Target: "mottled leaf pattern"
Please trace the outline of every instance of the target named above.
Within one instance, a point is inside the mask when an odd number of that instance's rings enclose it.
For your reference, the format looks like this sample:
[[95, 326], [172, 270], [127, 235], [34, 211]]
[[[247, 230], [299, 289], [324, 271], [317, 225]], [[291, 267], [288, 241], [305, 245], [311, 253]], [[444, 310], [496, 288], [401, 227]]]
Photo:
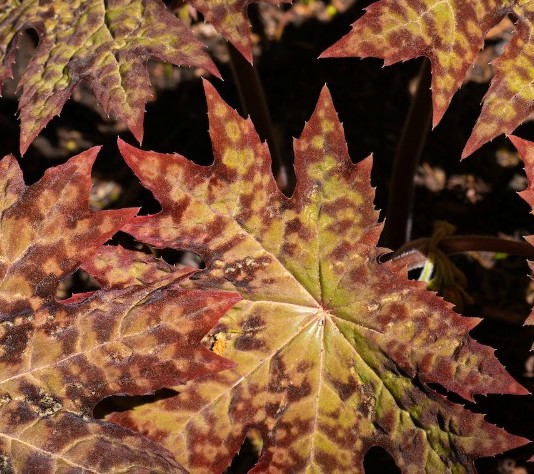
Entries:
[[[181, 468], [167, 451], [140, 436], [122, 428], [91, 419], [93, 407], [105, 397], [114, 394], [144, 394], [235, 365], [201, 346], [200, 341], [224, 312], [240, 298], [234, 293], [179, 288], [178, 283], [196, 270], [184, 268], [177, 269], [144, 255], [108, 246], [97, 253], [99, 247], [136, 214], [137, 210], [91, 211], [88, 205], [91, 166], [99, 149], [93, 148], [57, 167], [49, 169], [41, 180], [26, 188], [16, 160], [9, 156], [0, 161], [0, 472], [182, 472]], [[103, 288], [93, 293], [78, 295], [62, 302], [55, 301], [55, 291], [60, 280], [84, 263]]]
[[532, 3], [519, 0], [381, 0], [368, 7], [364, 16], [352, 24], [352, 31], [323, 53], [321, 57], [346, 57], [351, 56], [384, 58], [386, 65], [420, 56], [427, 56], [432, 62], [432, 90], [434, 110], [433, 125], [438, 125], [454, 94], [463, 82], [467, 69], [473, 64], [487, 32], [507, 15], [511, 14], [517, 18], [515, 34], [501, 57], [494, 61], [495, 76], [485, 97], [481, 114], [463, 152], [465, 158], [485, 143], [503, 133], [510, 133], [534, 111], [534, 42], [532, 35], [534, 20], [534, 7]]
[[49, 169], [39, 182], [29, 187], [25, 186], [20, 168], [14, 157], [7, 157], [0, 161], [0, 249], [0, 320], [11, 315], [16, 311], [32, 311], [53, 295], [60, 280], [79, 266], [81, 262], [87, 259], [126, 222], [136, 214], [136, 210], [107, 211], [95, 212], [88, 207], [87, 200], [91, 185], [90, 170], [100, 148], [95, 147], [71, 159], [62, 167]]
[[[217, 31], [221, 34], [236, 47], [247, 60], [252, 63], [252, 54], [250, 38], [250, 26], [247, 11], [249, 5], [260, 0], [190, 0], [188, 2], [197, 9], [202, 12], [206, 20], [213, 24]], [[291, 3], [292, 0], [261, 0], [263, 2], [277, 5], [281, 3]]]
[[[510, 139], [519, 152], [523, 160], [525, 172], [528, 180], [528, 188], [518, 194], [532, 207], [531, 215], [534, 211], [534, 143], [515, 136], [509, 136]], [[534, 309], [525, 322], [525, 325], [534, 325]], [[532, 235], [524, 237], [532, 245], [534, 245], [534, 236]], [[534, 262], [529, 262], [530, 269], [534, 271]], [[534, 343], [531, 349], [534, 350]]]
[[67, 472], [94, 473], [118, 473], [131, 472], [149, 474], [186, 473], [177, 463], [154, 443], [136, 434], [112, 424], [92, 421], [69, 412], [61, 411], [61, 406], [55, 399], [43, 397], [39, 403], [15, 400], [4, 406], [0, 402], [0, 473], [5, 474], [32, 473], [63, 473]]
[[458, 316], [445, 301], [425, 289], [422, 283], [406, 279], [406, 270], [377, 260], [383, 251], [375, 247], [382, 227], [377, 220], [370, 183], [371, 157], [353, 165], [348, 155], [342, 128], [326, 88], [322, 91], [316, 110], [295, 145], [296, 190], [290, 200], [279, 191], [272, 176], [269, 152], [251, 125], [223, 102], [209, 83], [206, 88], [215, 161], [211, 167], [197, 166], [181, 156], [142, 151], [120, 141], [120, 148], [129, 165], [160, 202], [163, 210], [156, 215], [137, 217], [124, 229], [153, 246], [186, 248], [202, 254], [208, 270], [194, 282], [197, 287], [237, 290], [245, 299], [227, 314], [211, 335], [212, 350], [237, 362], [236, 368], [189, 382], [178, 396], [112, 416], [113, 420], [144, 432], [170, 449], [187, 469], [196, 472], [223, 472], [239, 448], [248, 429], [257, 428], [263, 439], [263, 453], [254, 472], [362, 472], [365, 452], [375, 444], [387, 449], [404, 472], [473, 472], [473, 459], [522, 445], [526, 441], [485, 422], [482, 415], [474, 414], [434, 392], [427, 384], [434, 382], [471, 400], [474, 393], [527, 393], [504, 370], [489, 347], [477, 343], [466, 334], [480, 320]]
[[178, 65], [203, 67], [217, 75], [216, 68], [190, 30], [168, 11], [160, 0], [2, 0], [0, 7], [0, 83], [10, 75], [18, 34], [24, 29], [33, 28], [40, 34], [40, 43], [20, 83], [22, 94], [19, 105], [21, 124], [21, 153], [25, 152], [32, 141], [53, 117], [59, 113], [78, 82], [82, 80], [90, 85], [98, 101], [106, 112], [114, 115], [128, 126], [138, 140], [142, 141], [144, 105], [151, 94], [145, 61], [152, 58]]

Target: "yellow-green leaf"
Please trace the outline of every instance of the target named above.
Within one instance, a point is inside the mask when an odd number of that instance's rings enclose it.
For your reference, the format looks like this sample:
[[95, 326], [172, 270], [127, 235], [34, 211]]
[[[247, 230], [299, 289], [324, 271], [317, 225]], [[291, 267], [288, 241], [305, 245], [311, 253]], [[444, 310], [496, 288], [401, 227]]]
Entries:
[[263, 440], [263, 450], [255, 472], [362, 472], [365, 452], [374, 444], [387, 449], [404, 472], [472, 472], [474, 458], [490, 455], [524, 444], [525, 440], [485, 422], [483, 417], [437, 394], [428, 384], [433, 382], [470, 400], [474, 394], [501, 393], [523, 394], [527, 391], [510, 377], [489, 348], [474, 341], [468, 333], [480, 320], [456, 315], [447, 302], [425, 289], [423, 283], [407, 280], [406, 270], [377, 260], [384, 251], [375, 247], [382, 227], [373, 206], [374, 193], [370, 183], [371, 157], [354, 165], [349, 158], [342, 128], [326, 87], [322, 92], [315, 112], [294, 144], [297, 185], [292, 198], [285, 197], [275, 185], [267, 145], [261, 142], [252, 125], [224, 103], [211, 85], [205, 84], [215, 161], [211, 167], [197, 166], [181, 156], [139, 150], [120, 141], [120, 149], [129, 165], [162, 205], [161, 213], [134, 218], [124, 229], [150, 245], [194, 250], [204, 258], [208, 269], [194, 282], [196, 287], [236, 290], [244, 299], [224, 317], [207, 342], [215, 352], [236, 361], [237, 368], [192, 381], [175, 397], [112, 416], [113, 420], [151, 436], [172, 451], [186, 468], [193, 472], [222, 472], [230, 463], [249, 429], [257, 429]]

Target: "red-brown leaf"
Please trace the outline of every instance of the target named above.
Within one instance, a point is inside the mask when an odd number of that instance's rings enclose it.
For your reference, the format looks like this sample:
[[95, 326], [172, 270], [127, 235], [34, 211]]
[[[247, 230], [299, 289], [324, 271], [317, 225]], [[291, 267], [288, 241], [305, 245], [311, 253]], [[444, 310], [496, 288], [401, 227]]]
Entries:
[[247, 11], [249, 5], [259, 1], [272, 4], [291, 3], [293, 0], [189, 0], [189, 3], [202, 12], [206, 20], [213, 24], [217, 31], [221, 34], [238, 49], [251, 64], [253, 60], [250, 37], [250, 24]]
[[488, 31], [508, 15], [516, 18], [515, 34], [501, 56], [493, 62], [495, 76], [485, 97], [481, 114], [461, 156], [466, 157], [490, 140], [503, 133], [510, 133], [534, 111], [534, 57], [533, 40], [534, 10], [532, 2], [499, 0], [424, 0], [379, 0], [366, 7], [366, 13], [352, 25], [352, 31], [324, 52], [321, 57], [383, 57], [385, 65], [422, 56], [428, 57], [432, 64], [433, 126], [437, 125], [448, 107], [453, 96], [464, 80], [467, 70], [475, 61]]
[[[532, 207], [531, 215], [534, 211], [534, 143], [515, 136], [509, 136], [510, 139], [519, 152], [523, 160], [525, 167], [525, 171], [528, 181], [528, 188], [518, 194]], [[534, 325], [534, 311], [533, 309], [525, 322], [525, 325]], [[534, 236], [531, 235], [524, 238], [532, 245], [534, 245]], [[534, 263], [529, 261], [530, 270], [534, 270]], [[532, 350], [534, 350], [534, 344], [533, 342]]]
[[[116, 394], [144, 394], [233, 366], [232, 362], [218, 356], [199, 344], [204, 336], [240, 297], [234, 293], [181, 288], [180, 283], [196, 270], [172, 267], [145, 255], [115, 247], [99, 248], [135, 214], [138, 210], [94, 211], [89, 208], [90, 169], [98, 150], [94, 148], [73, 158], [63, 165], [48, 170], [40, 181], [29, 187], [25, 186], [18, 164], [13, 157], [5, 157], [0, 163], [0, 472], [63, 472], [67, 469], [85, 469], [89, 472], [183, 472], [170, 453], [139, 435], [91, 418], [94, 406], [105, 397]], [[59, 302], [54, 298], [58, 282], [82, 264], [102, 283], [102, 289]]]

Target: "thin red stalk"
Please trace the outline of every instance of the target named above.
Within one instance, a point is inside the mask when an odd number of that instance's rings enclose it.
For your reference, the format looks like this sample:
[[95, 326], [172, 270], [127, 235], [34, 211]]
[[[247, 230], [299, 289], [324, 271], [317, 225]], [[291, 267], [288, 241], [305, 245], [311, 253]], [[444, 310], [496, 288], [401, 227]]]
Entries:
[[229, 43], [228, 47], [231, 69], [234, 77], [240, 100], [242, 113], [251, 117], [259, 136], [267, 141], [271, 154], [273, 166], [273, 173], [279, 185], [284, 189], [287, 185], [287, 167], [283, 160], [278, 142], [275, 135], [273, 126], [262, 85], [256, 68], [245, 59], [234, 46]]
[[[490, 236], [468, 235], [456, 236], [446, 237], [439, 241], [439, 248], [447, 254], [452, 254], [473, 251], [483, 251], [507, 254], [534, 260], [534, 247], [526, 242], [508, 240]], [[392, 255], [401, 255], [406, 251], [414, 249], [419, 251], [425, 254], [430, 238], [421, 238], [407, 243]]]
[[419, 74], [416, 88], [394, 159], [389, 198], [386, 216], [383, 242], [384, 246], [396, 250], [409, 240], [411, 231], [410, 224], [414, 192], [414, 175], [431, 125], [432, 111], [431, 93], [430, 89], [431, 81], [431, 69], [429, 60], [424, 58]]
[[[445, 237], [439, 241], [439, 248], [447, 254], [452, 254], [473, 251], [482, 251], [508, 254], [529, 259], [534, 261], [534, 247], [526, 242], [514, 241], [502, 239], [494, 237], [473, 235], [467, 235], [463, 236], [457, 236]], [[397, 251], [387, 256], [391, 261], [394, 268], [406, 267], [410, 270], [416, 268], [422, 268], [426, 261], [424, 254], [427, 253], [430, 240], [430, 238], [421, 238], [407, 243]], [[523, 325], [526, 315], [487, 306], [483, 311], [484, 317], [503, 321], [509, 324], [518, 325]]]

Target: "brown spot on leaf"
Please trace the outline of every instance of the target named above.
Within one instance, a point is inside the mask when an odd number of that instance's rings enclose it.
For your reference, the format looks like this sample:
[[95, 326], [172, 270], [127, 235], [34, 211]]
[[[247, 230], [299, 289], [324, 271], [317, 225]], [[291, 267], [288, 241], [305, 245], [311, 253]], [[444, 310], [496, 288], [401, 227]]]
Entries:
[[332, 379], [331, 383], [340, 398], [343, 402], [352, 396], [358, 389], [358, 385], [356, 381], [351, 377], [347, 383], [343, 383], [338, 380]]
[[323, 472], [333, 472], [338, 464], [335, 455], [328, 453], [318, 448], [314, 454], [314, 457], [318, 465], [322, 468]]
[[93, 332], [97, 338], [97, 342], [101, 344], [109, 340], [113, 333], [115, 328], [116, 322], [113, 318], [110, 318], [107, 312], [95, 312], [97, 313], [92, 315], [91, 321]]
[[53, 472], [53, 462], [51, 458], [45, 453], [41, 451], [34, 450], [29, 452], [25, 459], [20, 472], [27, 473], [40, 473]]
[[290, 384], [287, 390], [288, 398], [288, 402], [294, 402], [299, 400], [308, 396], [312, 393], [312, 388], [310, 384], [306, 379], [301, 384], [297, 386], [293, 384]]
[[265, 327], [265, 322], [261, 314], [253, 314], [245, 323], [242, 327], [242, 334], [236, 340], [235, 345], [238, 350], [255, 350], [263, 347], [265, 343], [260, 337]]
[[277, 393], [285, 391], [289, 387], [290, 383], [290, 379], [286, 372], [286, 368], [284, 363], [282, 359], [279, 355], [275, 355], [271, 360], [270, 367], [270, 372], [269, 383], [267, 388], [269, 392], [273, 392]]
[[8, 406], [6, 410], [7, 412], [7, 416], [5, 413], [1, 414], [9, 419], [8, 423], [13, 426], [23, 425], [23, 426], [33, 422], [36, 418], [36, 414], [34, 410], [31, 409], [29, 404], [25, 403], [18, 403], [14, 409], [11, 409], [11, 405]]
[[27, 346], [30, 336], [33, 332], [32, 324], [30, 321], [26, 322], [21, 322], [17, 320], [14, 322], [4, 322], [1, 329], [3, 333], [0, 337], [0, 360], [15, 364], [20, 362], [23, 354]]
[[397, 414], [393, 408], [382, 413], [380, 417], [375, 419], [373, 423], [379, 432], [383, 432], [389, 435], [394, 430], [397, 420]]
[[298, 255], [299, 247], [298, 245], [285, 241], [282, 246], [282, 251], [283, 253], [288, 255], [289, 256], [294, 257]]
[[297, 365], [296, 369], [298, 373], [303, 373], [307, 372], [311, 369], [312, 369], [314, 365], [311, 361], [307, 360], [301, 360]]
[[352, 247], [347, 241], [343, 240], [338, 244], [336, 246], [332, 252], [331, 256], [334, 261], [342, 262], [346, 257], [348, 255], [349, 255]]
[[62, 348], [62, 353], [66, 354], [70, 354], [75, 352], [79, 336], [77, 328], [71, 325], [67, 329], [61, 332], [58, 336], [61, 342]]
[[336, 222], [332, 224], [327, 228], [332, 232], [341, 235], [345, 235], [354, 225], [354, 221], [349, 219], [341, 219], [334, 221]]
[[302, 220], [299, 218], [295, 218], [287, 222], [285, 230], [286, 238], [290, 234], [294, 233], [298, 235], [298, 236], [303, 242], [307, 242], [313, 239], [313, 235], [308, 228], [304, 227]]
[[173, 204], [173, 218], [175, 222], [179, 222], [183, 219], [183, 215], [190, 205], [191, 203], [191, 198], [188, 196], [184, 196], [179, 200], [174, 203]]
[[254, 202], [254, 198], [255, 198], [253, 194], [242, 194], [239, 198], [240, 208], [240, 212], [238, 216], [238, 222], [246, 222], [251, 218], [254, 213], [252, 206]]
[[238, 288], [246, 287], [249, 283], [255, 279], [257, 271], [272, 262], [270, 257], [265, 256], [255, 258], [247, 257], [241, 260], [237, 260], [226, 266], [224, 270], [224, 274], [225, 278], [234, 284]]
[[214, 236], [219, 235], [223, 233], [227, 224], [225, 219], [222, 216], [216, 215], [213, 219], [207, 223], [205, 231], [210, 236]]
[[262, 282], [263, 285], [271, 285], [275, 283], [276, 281], [276, 279], [274, 278], [262, 278], [261, 282]]
[[[238, 174], [237, 170], [229, 166], [228, 166], [221, 162], [218, 163], [217, 171], [218, 177], [220, 177], [224, 182], [229, 183], [235, 182], [238, 178]], [[214, 187], [219, 185], [219, 182], [215, 181], [213, 184]], [[211, 179], [217, 180], [217, 177], [213, 176], [213, 178], [210, 178], [210, 186], [211, 184]], [[213, 198], [213, 194], [210, 194], [210, 198], [214, 199]]]
[[275, 419], [279, 418], [284, 414], [288, 407], [289, 406], [285, 403], [267, 403], [265, 406], [266, 413], [268, 417]]

